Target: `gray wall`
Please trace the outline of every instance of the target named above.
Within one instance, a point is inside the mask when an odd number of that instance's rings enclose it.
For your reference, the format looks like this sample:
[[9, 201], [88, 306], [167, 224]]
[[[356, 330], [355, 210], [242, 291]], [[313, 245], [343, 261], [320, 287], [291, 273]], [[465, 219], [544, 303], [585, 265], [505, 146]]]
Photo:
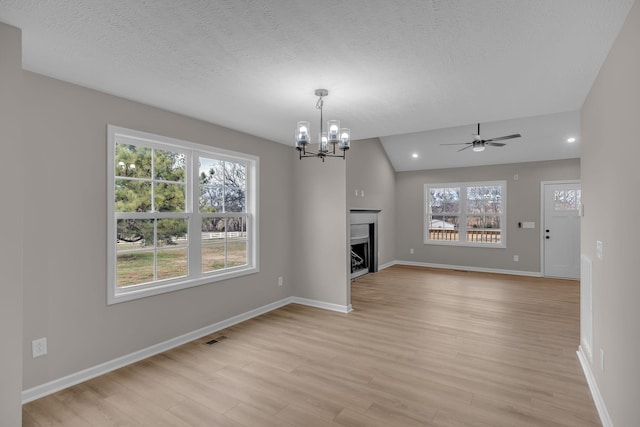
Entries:
[[293, 221], [293, 276], [295, 296], [347, 307], [350, 303], [350, 293], [347, 257], [347, 221], [348, 215], [346, 203], [346, 163], [341, 159], [328, 159], [324, 162], [314, 158], [305, 158], [299, 161], [288, 148], [287, 157], [293, 164], [293, 180], [294, 184], [293, 195], [295, 202]]
[[379, 265], [395, 261], [395, 218], [396, 214], [395, 201], [395, 172], [379, 139], [371, 139], [354, 141], [351, 148], [347, 154], [347, 198], [349, 209], [381, 209], [378, 219], [378, 257]]
[[22, 355], [22, 312], [23, 308], [22, 287], [22, 242], [23, 188], [20, 184], [26, 165], [23, 154], [20, 136], [22, 119], [22, 73], [21, 30], [0, 23], [0, 92], [0, 128], [2, 132], [2, 167], [0, 167], [0, 192], [2, 199], [2, 207], [0, 211], [0, 222], [3, 226], [0, 244], [0, 271], [2, 275], [2, 295], [0, 299], [0, 335], [2, 342], [0, 353], [0, 425], [8, 427], [21, 426]]
[[[582, 223], [581, 251], [593, 261], [593, 306], [594, 362], [591, 368], [614, 427], [640, 426], [640, 332], [640, 289], [638, 277], [638, 247], [640, 240], [638, 225], [640, 175], [638, 171], [640, 114], [640, 4], [636, 1], [582, 108], [581, 117], [582, 184], [585, 213]], [[597, 239], [603, 242], [603, 260], [597, 259], [595, 252]], [[600, 348], [605, 352], [605, 370], [600, 370]]]
[[[540, 181], [567, 180], [580, 179], [579, 159], [566, 160], [448, 169], [398, 173], [396, 177], [396, 203], [399, 207], [396, 216], [396, 256], [398, 260], [413, 262], [539, 273], [541, 269], [540, 254]], [[507, 248], [486, 248], [432, 245], [425, 245], [423, 241], [424, 195], [424, 183], [438, 183], [507, 180]], [[535, 221], [536, 229], [518, 229], [517, 224], [522, 221]], [[513, 262], [513, 255], [519, 255], [519, 262]], [[514, 174], [518, 174], [518, 181], [514, 180]], [[412, 247], [415, 251], [413, 255], [409, 254]]]
[[[29, 72], [24, 72], [25, 123], [23, 140], [26, 159], [24, 233], [24, 389], [30, 388], [133, 352], [281, 299], [293, 295], [293, 284], [287, 280], [282, 288], [277, 285], [277, 276], [291, 277], [293, 200], [292, 195], [292, 150], [282, 145]], [[110, 306], [106, 305], [106, 166], [106, 124], [111, 124], [260, 156], [260, 273]], [[32, 338], [48, 337], [49, 352], [47, 356], [32, 360], [29, 348]]]

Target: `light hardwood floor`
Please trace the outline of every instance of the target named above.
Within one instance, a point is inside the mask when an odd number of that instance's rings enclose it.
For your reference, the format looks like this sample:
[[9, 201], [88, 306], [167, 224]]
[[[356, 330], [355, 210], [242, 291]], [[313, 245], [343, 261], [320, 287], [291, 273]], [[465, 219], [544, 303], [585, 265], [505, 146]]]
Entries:
[[[588, 427], [601, 425], [576, 355], [579, 338], [579, 282], [395, 266], [360, 278], [352, 283], [353, 313], [343, 314], [293, 304], [204, 338], [25, 405], [23, 409], [23, 426], [392, 426], [490, 427], [543, 426]], [[205, 341], [222, 335], [226, 338], [211, 346], [203, 345]]]

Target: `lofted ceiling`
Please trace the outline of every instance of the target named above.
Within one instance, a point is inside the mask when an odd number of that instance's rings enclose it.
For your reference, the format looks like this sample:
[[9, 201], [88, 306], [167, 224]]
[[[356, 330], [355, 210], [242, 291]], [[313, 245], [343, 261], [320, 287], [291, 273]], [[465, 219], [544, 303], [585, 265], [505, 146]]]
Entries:
[[[314, 90], [321, 87], [330, 90], [324, 104], [325, 118], [339, 118], [344, 126], [351, 128], [353, 140], [380, 137], [396, 171], [579, 157], [579, 113], [583, 102], [634, 0], [322, 0], [227, 0], [223, 1], [185, 0], [0, 0], [0, 21], [23, 29], [23, 57], [24, 69], [211, 122], [291, 146], [296, 121], [309, 119], [317, 132], [319, 118]], [[512, 140], [503, 148], [490, 147], [480, 153], [439, 144], [471, 141], [479, 121], [484, 139], [519, 132], [524, 137]], [[578, 138], [577, 143], [566, 144], [568, 135]]]

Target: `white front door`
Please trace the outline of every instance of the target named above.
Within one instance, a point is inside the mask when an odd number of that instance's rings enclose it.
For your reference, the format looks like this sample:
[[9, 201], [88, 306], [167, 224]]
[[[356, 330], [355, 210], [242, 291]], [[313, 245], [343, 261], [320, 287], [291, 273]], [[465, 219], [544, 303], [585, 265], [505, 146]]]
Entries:
[[580, 279], [580, 217], [581, 187], [579, 182], [568, 182], [566, 183], [543, 183], [543, 210], [544, 214], [543, 223], [543, 243], [544, 261], [543, 274], [547, 277], [552, 277], [576, 279]]

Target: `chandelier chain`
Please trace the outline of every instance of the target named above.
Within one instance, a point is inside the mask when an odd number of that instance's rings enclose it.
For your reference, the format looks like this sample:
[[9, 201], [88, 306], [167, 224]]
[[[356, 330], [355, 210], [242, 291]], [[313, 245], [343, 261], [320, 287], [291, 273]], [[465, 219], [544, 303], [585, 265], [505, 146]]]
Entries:
[[322, 136], [323, 128], [323, 105], [324, 101], [323, 100], [323, 96], [320, 96], [316, 104], [316, 109], [319, 109], [320, 111], [320, 133]]

